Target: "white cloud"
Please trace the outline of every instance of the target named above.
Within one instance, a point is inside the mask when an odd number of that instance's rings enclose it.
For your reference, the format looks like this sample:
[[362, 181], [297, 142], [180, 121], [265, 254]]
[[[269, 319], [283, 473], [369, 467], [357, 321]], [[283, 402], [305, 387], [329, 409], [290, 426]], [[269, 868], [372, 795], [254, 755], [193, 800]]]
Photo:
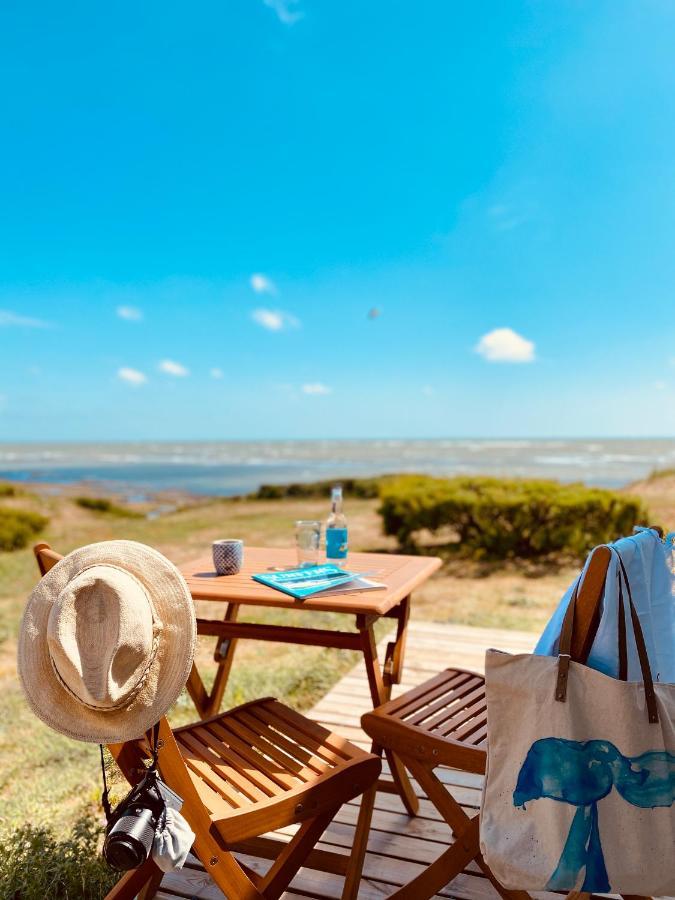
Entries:
[[7, 310], [0, 310], [0, 327], [8, 327], [12, 326], [30, 328], [52, 328], [51, 324], [43, 320], [22, 316], [11, 311]]
[[315, 382], [311, 383], [302, 384], [302, 393], [309, 395], [326, 395], [331, 393], [332, 389], [328, 386], [320, 382]]
[[434, 388], [430, 385], [424, 385], [422, 388], [422, 394], [428, 397], [433, 396], [434, 396], [436, 392]]
[[284, 24], [291, 25], [303, 18], [304, 14], [301, 10], [297, 9], [299, 5], [300, 0], [263, 0], [264, 5], [274, 10], [279, 20]]
[[119, 318], [129, 321], [141, 321], [143, 318], [143, 314], [141, 310], [135, 307], [129, 306], [119, 306], [116, 311]]
[[141, 372], [132, 368], [123, 367], [118, 369], [117, 375], [119, 379], [135, 386], [138, 386], [147, 382], [147, 377]]
[[222, 379], [224, 376], [223, 370], [217, 367], [210, 368], [210, 374], [212, 378], [217, 379]]
[[261, 273], [254, 273], [250, 279], [250, 284], [253, 290], [257, 293], [265, 293], [273, 295], [277, 293], [277, 288], [273, 281], [265, 275]]
[[252, 312], [252, 317], [255, 322], [264, 328], [271, 331], [280, 331], [289, 328], [295, 328], [299, 327], [299, 320], [291, 314], [278, 310], [271, 310], [263, 308], [258, 308]]
[[655, 390], [662, 391], [666, 389], [668, 384], [664, 381], [662, 380], [658, 380], [654, 382], [653, 386]]
[[189, 370], [181, 364], [171, 360], [165, 359], [159, 363], [158, 367], [161, 372], [177, 377], [184, 377], [189, 375]]
[[535, 357], [535, 344], [517, 333], [509, 327], [495, 329], [482, 336], [474, 350], [490, 362], [527, 363], [533, 361]]

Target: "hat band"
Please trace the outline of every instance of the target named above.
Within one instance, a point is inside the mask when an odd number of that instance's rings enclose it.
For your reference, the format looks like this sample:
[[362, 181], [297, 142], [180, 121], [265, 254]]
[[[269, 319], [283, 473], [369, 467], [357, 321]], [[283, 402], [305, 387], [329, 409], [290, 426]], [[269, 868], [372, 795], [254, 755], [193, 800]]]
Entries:
[[159, 644], [160, 632], [154, 629], [151, 653], [145, 668], [139, 680], [130, 693], [123, 700], [116, 704], [105, 707], [98, 706], [89, 703], [77, 695], [73, 691], [65, 682], [59, 672], [50, 653], [48, 654], [52, 668], [56, 676], [58, 681], [68, 694], [78, 703], [94, 711], [102, 713], [123, 709], [131, 705], [136, 695], [141, 691], [153, 665]]

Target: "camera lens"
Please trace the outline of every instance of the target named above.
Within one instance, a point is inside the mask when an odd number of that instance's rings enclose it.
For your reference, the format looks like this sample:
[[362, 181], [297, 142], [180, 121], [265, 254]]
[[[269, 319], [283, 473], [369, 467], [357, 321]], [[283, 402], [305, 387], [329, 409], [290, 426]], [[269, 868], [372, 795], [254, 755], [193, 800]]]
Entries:
[[124, 871], [136, 868], [146, 861], [151, 851], [156, 829], [156, 819], [152, 810], [144, 807], [132, 807], [127, 814], [118, 820], [107, 835], [104, 845], [103, 853], [108, 864], [117, 870]]

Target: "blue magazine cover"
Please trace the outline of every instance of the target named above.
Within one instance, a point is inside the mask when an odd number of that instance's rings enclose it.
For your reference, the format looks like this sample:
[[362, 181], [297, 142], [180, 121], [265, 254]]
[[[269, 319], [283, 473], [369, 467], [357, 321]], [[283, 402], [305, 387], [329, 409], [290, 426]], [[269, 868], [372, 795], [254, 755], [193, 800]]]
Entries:
[[283, 571], [261, 573], [251, 576], [256, 581], [283, 592], [297, 599], [305, 599], [319, 593], [327, 591], [333, 593], [377, 589], [382, 589], [386, 586], [364, 579], [357, 573], [348, 572], [332, 564], [309, 566]]

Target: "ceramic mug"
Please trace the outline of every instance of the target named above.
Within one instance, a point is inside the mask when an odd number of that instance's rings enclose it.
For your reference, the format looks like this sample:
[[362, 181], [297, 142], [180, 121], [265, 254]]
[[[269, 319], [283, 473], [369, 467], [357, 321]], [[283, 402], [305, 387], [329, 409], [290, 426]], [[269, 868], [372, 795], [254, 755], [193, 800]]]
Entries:
[[242, 540], [234, 539], [222, 539], [213, 542], [212, 546], [213, 560], [215, 569], [218, 575], [231, 575], [239, 572], [243, 563], [243, 551], [244, 545]]

